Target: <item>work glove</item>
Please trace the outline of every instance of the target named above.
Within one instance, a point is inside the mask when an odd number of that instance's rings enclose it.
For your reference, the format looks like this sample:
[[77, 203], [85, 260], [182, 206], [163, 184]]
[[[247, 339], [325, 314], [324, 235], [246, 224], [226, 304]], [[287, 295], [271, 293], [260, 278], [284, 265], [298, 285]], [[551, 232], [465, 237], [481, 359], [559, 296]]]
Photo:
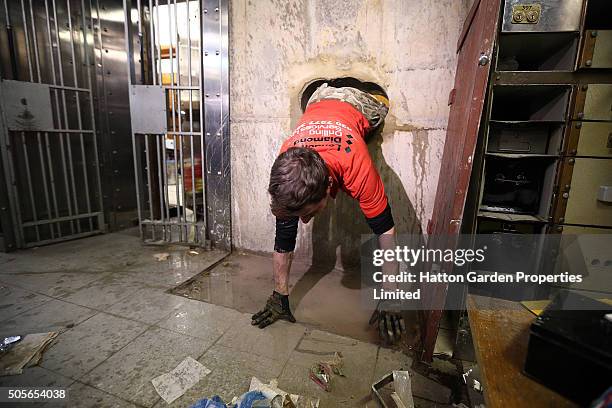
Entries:
[[286, 320], [295, 323], [296, 321], [290, 310], [289, 303], [287, 295], [283, 295], [275, 291], [268, 299], [265, 307], [260, 311], [252, 316], [252, 325], [256, 325], [260, 328], [263, 328], [273, 323], [278, 320]]
[[384, 345], [392, 345], [398, 343], [399, 341], [406, 332], [406, 326], [400, 310], [396, 310], [400, 305], [394, 305], [391, 301], [385, 300], [381, 300], [378, 304], [369, 321], [370, 326], [376, 325], [378, 330], [379, 335]]

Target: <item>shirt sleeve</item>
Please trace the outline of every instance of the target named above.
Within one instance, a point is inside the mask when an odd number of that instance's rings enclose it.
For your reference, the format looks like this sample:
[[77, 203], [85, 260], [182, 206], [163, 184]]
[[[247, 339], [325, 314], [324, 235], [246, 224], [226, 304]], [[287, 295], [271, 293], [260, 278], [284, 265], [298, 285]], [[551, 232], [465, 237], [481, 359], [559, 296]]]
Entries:
[[386, 208], [388, 204], [383, 182], [369, 155], [366, 154], [361, 157], [353, 159], [344, 175], [344, 188], [348, 194], [359, 202], [360, 207], [366, 218], [372, 218], [381, 214]]
[[286, 219], [282, 219], [276, 218], [275, 242], [274, 249], [277, 252], [281, 253], [292, 252], [295, 248], [299, 218], [300, 217], [291, 217]]
[[372, 231], [377, 235], [383, 234], [389, 230], [394, 227], [394, 222], [390, 206], [388, 203], [387, 206], [383, 212], [379, 215], [375, 217], [367, 218], [366, 219], [367, 222]]
[[370, 227], [375, 234], [379, 235], [391, 229], [394, 225], [391, 209], [385, 192], [384, 185], [380, 176], [369, 155], [364, 155], [354, 159], [345, 175], [344, 183], [344, 187], [349, 195], [358, 200], [361, 209]]

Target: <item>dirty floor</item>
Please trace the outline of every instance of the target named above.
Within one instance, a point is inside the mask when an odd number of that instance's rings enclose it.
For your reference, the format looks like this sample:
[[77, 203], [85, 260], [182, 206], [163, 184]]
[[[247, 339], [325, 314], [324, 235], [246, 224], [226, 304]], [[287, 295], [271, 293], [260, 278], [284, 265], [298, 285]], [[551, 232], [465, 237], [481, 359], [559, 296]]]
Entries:
[[[372, 402], [366, 403], [371, 383], [391, 370], [410, 367], [411, 359], [405, 355], [350, 336], [341, 336], [308, 324], [280, 322], [263, 331], [250, 325], [250, 314], [230, 308], [166, 293], [171, 289], [195, 276], [215, 263], [230, 269], [240, 258], [223, 259], [227, 253], [212, 251], [192, 255], [183, 247], [161, 247], [143, 246], [134, 231], [103, 235], [55, 245], [0, 255], [0, 336], [52, 331], [61, 333], [43, 356], [39, 366], [25, 369], [23, 375], [0, 377], [0, 386], [42, 386], [68, 388], [70, 407], [162, 407], [167, 405], [157, 394], [150, 379], [173, 369], [190, 355], [212, 371], [171, 406], [186, 407], [201, 398], [217, 394], [228, 400], [245, 392], [253, 375], [266, 382], [276, 378], [281, 388], [287, 391], [321, 398], [321, 407], [344, 407], [375, 406]], [[315, 362], [332, 355], [337, 350], [345, 356], [345, 378], [337, 378], [330, 393], [324, 392], [308, 379], [308, 369]], [[414, 402], [421, 407], [447, 406], [449, 390], [415, 372], [413, 383]], [[252, 311], [251, 299], [241, 306], [234, 301], [227, 305], [245, 311]], [[313, 320], [304, 303], [297, 319]], [[157, 261], [153, 255], [167, 251], [168, 259]], [[245, 262], [260, 263], [265, 264], [265, 257]], [[331, 286], [339, 284], [329, 277]]]
[[[372, 311], [364, 309], [360, 296], [360, 279], [359, 270], [348, 271], [332, 268], [326, 271], [324, 266], [312, 266], [300, 260], [293, 260], [289, 285], [291, 293], [290, 300], [292, 310], [297, 320], [311, 328], [318, 329], [372, 343], [378, 342], [376, 329], [368, 324]], [[274, 286], [272, 271], [272, 261], [269, 256], [234, 252], [210, 270], [196, 276], [173, 290], [175, 294], [231, 308], [243, 312], [252, 314], [258, 311], [271, 293]]]

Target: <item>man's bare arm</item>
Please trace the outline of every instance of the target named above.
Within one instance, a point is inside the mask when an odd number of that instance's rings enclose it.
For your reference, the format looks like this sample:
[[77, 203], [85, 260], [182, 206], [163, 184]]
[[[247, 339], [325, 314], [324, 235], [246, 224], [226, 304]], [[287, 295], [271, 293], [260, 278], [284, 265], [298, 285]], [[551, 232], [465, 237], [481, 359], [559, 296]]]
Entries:
[[273, 254], [273, 273], [275, 285], [275, 291], [283, 295], [288, 295], [289, 291], [289, 277], [293, 254], [293, 252], [288, 252], [280, 253], [275, 251]]

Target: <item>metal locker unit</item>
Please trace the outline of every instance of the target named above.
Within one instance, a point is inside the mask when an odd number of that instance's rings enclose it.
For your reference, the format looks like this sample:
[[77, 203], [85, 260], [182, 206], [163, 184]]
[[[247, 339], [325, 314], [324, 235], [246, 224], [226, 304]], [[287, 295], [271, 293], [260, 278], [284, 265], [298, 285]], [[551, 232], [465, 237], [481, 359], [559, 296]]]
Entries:
[[[135, 3], [125, 0], [123, 9], [136, 11], [125, 15], [126, 45], [130, 59], [128, 74], [130, 86], [130, 105], [133, 149], [137, 188], [137, 197], [141, 236], [144, 242], [153, 244], [174, 243], [231, 249], [230, 210], [228, 48], [228, 1], [140, 1]], [[137, 61], [142, 61], [141, 72], [136, 71]]]
[[606, 227], [612, 227], [612, 159], [606, 159], [577, 157], [564, 160], [564, 167], [572, 166], [570, 188], [562, 194], [561, 198], [565, 203], [565, 212], [562, 223], [576, 225], [584, 225]]
[[[473, 47], [482, 49], [480, 57], [474, 59], [471, 66], [458, 64], [457, 79], [470, 73], [474, 66], [492, 66], [481, 111], [473, 108], [470, 115], [464, 108], [466, 101], [458, 100], [453, 89], [450, 100], [449, 137], [459, 125], [452, 121], [463, 111], [463, 121], [479, 123], [463, 137], [463, 156], [452, 152], [458, 148], [446, 144], [441, 168], [444, 174], [459, 173], [459, 177], [439, 186], [435, 202], [430, 233], [541, 234], [581, 231], [588, 234], [595, 230], [603, 234], [612, 234], [612, 204], [606, 201], [611, 199], [612, 155], [611, 111], [612, 101], [612, 66], [606, 62], [609, 49], [607, 30], [612, 30], [612, 2], [605, 0], [544, 0], [540, 1], [502, 0], [497, 13], [501, 25], [490, 43], [477, 36]], [[423, 339], [425, 360], [431, 357], [441, 313], [428, 313]], [[444, 304], [445, 290], [438, 287], [422, 293], [436, 305]], [[448, 210], [450, 204], [455, 209], [451, 216]], [[474, 9], [482, 7], [477, 1]]]
[[0, 35], [0, 50], [2, 63], [0, 147], [2, 166], [2, 182], [6, 195], [2, 203], [0, 218], [5, 249], [24, 248], [86, 236], [102, 232], [105, 228], [99, 167], [96, 120], [94, 107], [93, 36], [91, 29], [91, 10], [89, 2], [81, 1], [50, 0], [40, 1], [24, 0], [14, 1], [4, 0], [0, 11], [2, 27]]

